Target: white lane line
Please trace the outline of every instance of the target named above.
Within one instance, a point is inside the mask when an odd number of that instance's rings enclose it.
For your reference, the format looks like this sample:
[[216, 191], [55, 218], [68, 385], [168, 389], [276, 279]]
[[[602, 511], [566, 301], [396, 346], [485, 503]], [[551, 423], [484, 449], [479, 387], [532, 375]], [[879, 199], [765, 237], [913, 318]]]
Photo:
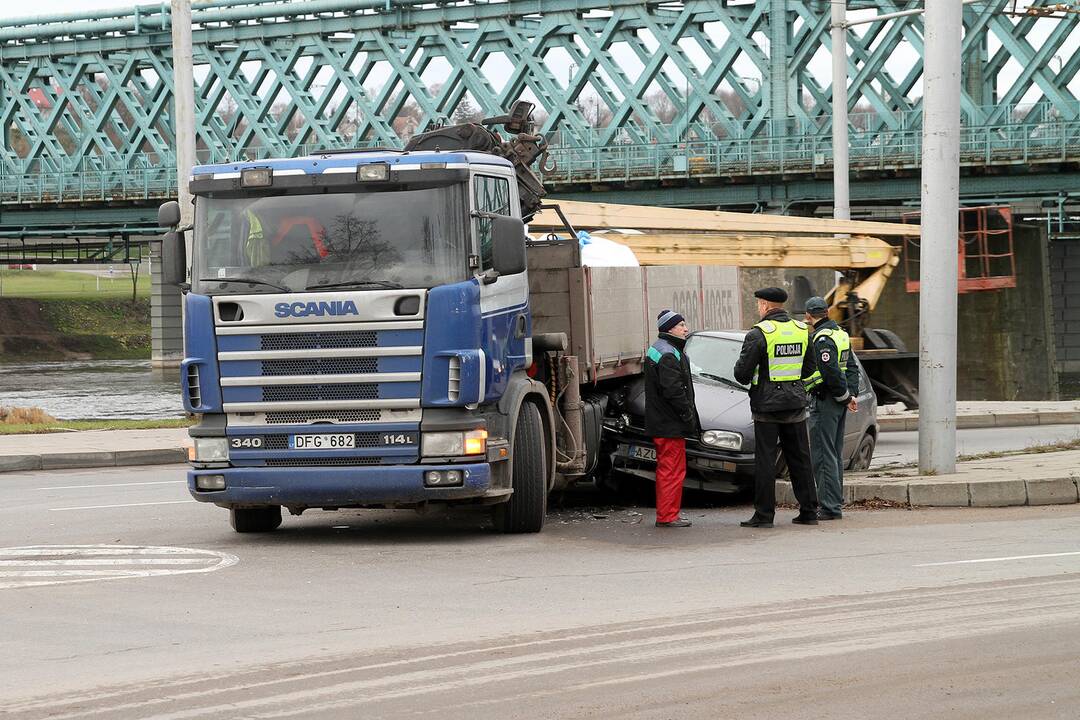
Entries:
[[19, 560], [0, 560], [0, 567], [55, 566], [108, 566], [131, 565], [189, 565], [206, 564], [217, 560], [214, 558], [92, 558], [70, 559], [43, 559], [27, 558]]
[[175, 555], [188, 554], [195, 551], [187, 548], [166, 547], [116, 546], [86, 545], [65, 545], [63, 546], [37, 546], [13, 548], [6, 548], [0, 551], [0, 556], [13, 557], [58, 556], [77, 556], [86, 555], [97, 556], [120, 555]]
[[183, 504], [194, 502], [191, 500], [180, 500], [178, 501], [170, 501], [120, 504], [89, 506], [70, 507], [60, 508], [50, 508], [50, 511], [66, 511], [79, 510], [102, 509], [160, 505]]
[[1048, 558], [1072, 556], [1080, 555], [1080, 551], [1071, 552], [1053, 553], [1003, 557], [941, 562], [933, 563], [927, 563], [914, 565], [914, 567], [928, 567], [952, 565], [969, 564], [1000, 562], [1018, 560]]
[[78, 489], [91, 489], [109, 487], [142, 486], [147, 485], [180, 484], [186, 484], [186, 480], [172, 480], [170, 481], [136, 482], [130, 483], [97, 484], [68, 486], [54, 486], [37, 488], [37, 490], [55, 490]]

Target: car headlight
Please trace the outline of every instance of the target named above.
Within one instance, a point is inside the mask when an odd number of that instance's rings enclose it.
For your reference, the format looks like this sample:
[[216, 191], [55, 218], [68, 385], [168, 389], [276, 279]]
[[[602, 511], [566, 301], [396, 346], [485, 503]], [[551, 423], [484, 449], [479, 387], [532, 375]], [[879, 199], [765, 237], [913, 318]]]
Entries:
[[701, 438], [702, 443], [709, 446], [714, 447], [732, 450], [741, 450], [743, 437], [740, 433], [716, 430], [709, 430], [702, 433]]
[[194, 438], [194, 461], [199, 462], [227, 462], [229, 458], [228, 438]]
[[482, 429], [467, 431], [437, 432], [423, 433], [422, 438], [422, 455], [430, 457], [440, 457], [485, 454], [486, 450], [487, 431]]

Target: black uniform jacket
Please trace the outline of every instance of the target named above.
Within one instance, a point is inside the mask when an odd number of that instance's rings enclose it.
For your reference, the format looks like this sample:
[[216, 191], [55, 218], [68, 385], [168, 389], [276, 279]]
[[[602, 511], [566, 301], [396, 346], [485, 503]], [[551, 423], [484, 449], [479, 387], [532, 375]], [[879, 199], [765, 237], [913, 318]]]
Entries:
[[698, 435], [699, 422], [697, 415], [689, 361], [684, 351], [686, 340], [667, 333], [660, 333], [658, 345], [663, 346], [665, 342], [678, 352], [678, 356], [673, 352], [661, 352], [659, 361], [655, 362], [652, 357], [646, 357], [644, 374], [646, 391], [645, 430], [650, 437], [674, 438]]
[[[734, 378], [742, 384], [751, 384], [756, 368], [761, 368], [757, 385], [751, 385], [749, 392], [751, 407], [755, 421], [796, 422], [805, 418], [807, 402], [807, 395], [802, 381], [784, 382], [774, 382], [769, 379], [767, 345], [764, 334], [760, 328], [754, 327], [745, 336], [740, 355], [734, 366]], [[788, 322], [791, 318], [785, 310], [777, 308], [769, 312], [763, 319], [778, 322]], [[804, 356], [802, 375], [806, 376], [814, 371], [809, 353]]]

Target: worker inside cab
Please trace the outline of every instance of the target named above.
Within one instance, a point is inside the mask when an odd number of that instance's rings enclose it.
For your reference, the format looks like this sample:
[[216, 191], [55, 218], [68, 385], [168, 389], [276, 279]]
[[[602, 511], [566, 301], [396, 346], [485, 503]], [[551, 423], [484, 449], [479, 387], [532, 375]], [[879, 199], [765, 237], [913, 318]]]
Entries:
[[264, 202], [256, 200], [243, 212], [242, 235], [244, 239], [242, 245], [243, 258], [250, 267], [287, 264], [303, 264], [322, 261], [330, 254], [326, 244], [326, 230], [316, 219], [308, 215], [280, 214], [266, 207]]

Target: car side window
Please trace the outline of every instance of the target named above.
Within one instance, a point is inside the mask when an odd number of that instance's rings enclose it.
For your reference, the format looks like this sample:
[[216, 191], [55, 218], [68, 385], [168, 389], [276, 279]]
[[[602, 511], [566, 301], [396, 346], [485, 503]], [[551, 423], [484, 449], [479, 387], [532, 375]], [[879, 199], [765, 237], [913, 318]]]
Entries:
[[[510, 216], [510, 194], [509, 181], [505, 178], [486, 176], [476, 176], [474, 180], [474, 206], [477, 211]], [[479, 217], [474, 220], [480, 255], [481, 267], [486, 270], [493, 265], [492, 246], [491, 219]]]
[[859, 395], [864, 394], [870, 391], [870, 385], [868, 377], [864, 367], [856, 360], [859, 370]]

